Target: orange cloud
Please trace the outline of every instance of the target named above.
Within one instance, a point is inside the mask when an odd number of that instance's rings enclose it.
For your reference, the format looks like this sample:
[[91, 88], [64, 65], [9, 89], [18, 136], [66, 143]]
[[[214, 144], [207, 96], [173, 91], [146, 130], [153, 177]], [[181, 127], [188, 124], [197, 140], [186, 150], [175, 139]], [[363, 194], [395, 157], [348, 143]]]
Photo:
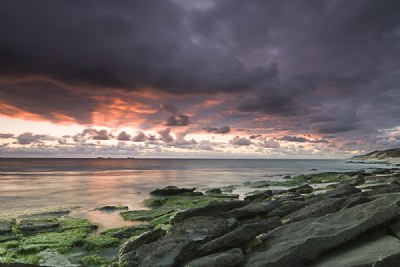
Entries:
[[26, 111], [22, 109], [3, 103], [0, 102], [0, 115], [1, 115], [12, 118], [17, 118], [27, 120], [37, 121], [41, 121], [45, 120], [42, 116], [32, 113]]

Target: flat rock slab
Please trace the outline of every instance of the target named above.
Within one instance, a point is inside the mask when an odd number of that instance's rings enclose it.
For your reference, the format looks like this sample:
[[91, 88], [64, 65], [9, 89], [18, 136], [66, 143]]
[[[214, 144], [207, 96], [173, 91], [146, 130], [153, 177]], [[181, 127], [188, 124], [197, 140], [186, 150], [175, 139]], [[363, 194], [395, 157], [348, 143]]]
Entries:
[[162, 196], [169, 196], [178, 195], [186, 193], [190, 193], [194, 191], [197, 188], [179, 188], [175, 186], [168, 186], [166, 187], [161, 189], [157, 189], [151, 192], [150, 193], [150, 194]]
[[292, 202], [287, 202], [283, 204], [279, 207], [273, 210], [266, 215], [269, 217], [273, 217], [277, 216], [279, 217], [283, 217], [304, 207], [307, 204], [303, 201], [290, 201]]
[[310, 265], [310, 267], [326, 267], [349, 266], [364, 266], [362, 267], [372, 266], [376, 267], [381, 266], [399, 266], [400, 258], [400, 240], [394, 237], [383, 234], [372, 234], [345, 245], [325, 255]]
[[125, 248], [123, 252], [127, 252], [130, 256], [128, 257], [121, 253], [122, 261], [120, 261], [120, 266], [127, 266], [132, 267], [136, 266], [147, 267], [152, 267], [156, 266], [160, 267], [175, 266], [193, 259], [197, 257], [196, 253], [196, 249], [199, 245], [203, 244], [228, 232], [232, 227], [228, 221], [224, 219], [219, 219], [211, 217], [197, 217], [193, 218], [187, 219], [171, 228], [169, 234], [154, 242], [144, 244], [131, 250]]
[[324, 194], [324, 197], [335, 198], [341, 197], [357, 193], [361, 192], [361, 190], [351, 185], [345, 184], [347, 185], [342, 185], [334, 189], [329, 191]]
[[314, 199], [306, 204], [306, 206], [284, 217], [285, 220], [293, 222], [299, 221], [310, 218], [319, 217], [327, 214], [336, 212], [342, 208], [343, 204], [346, 200], [345, 198], [321, 198], [317, 199]]
[[7, 235], [12, 234], [12, 227], [13, 223], [11, 221], [1, 220], [0, 221], [0, 235]]
[[264, 202], [257, 202], [251, 203], [247, 205], [230, 211], [224, 214], [222, 214], [223, 217], [230, 218], [240, 219], [253, 217], [258, 216], [264, 216], [269, 212], [281, 206], [281, 202], [277, 201], [266, 201]]
[[200, 258], [194, 260], [184, 265], [184, 267], [233, 267], [238, 266], [242, 264], [244, 260], [244, 256], [242, 250], [237, 248], [218, 253], [213, 254]]
[[268, 233], [264, 239], [266, 241], [258, 247], [251, 253], [246, 256], [246, 266], [256, 267], [259, 266], [282, 267], [289, 266], [304, 266], [323, 252], [330, 250], [343, 244], [372, 228], [387, 222], [394, 218], [398, 213], [398, 207], [396, 203], [399, 199], [391, 196], [382, 196], [373, 201], [334, 213], [317, 218], [312, 218], [282, 226]]
[[228, 233], [205, 244], [199, 248], [199, 253], [205, 255], [222, 249], [226, 249], [238, 247], [243, 247], [246, 243], [260, 234], [265, 233], [282, 225], [279, 217], [275, 217], [269, 219], [258, 222], [243, 225]]
[[55, 219], [43, 219], [41, 220], [21, 220], [18, 225], [18, 227], [22, 232], [27, 234], [31, 233], [42, 232], [57, 231], [61, 231], [59, 227], [59, 222]]
[[220, 216], [222, 212], [223, 213], [227, 212], [234, 209], [242, 207], [250, 203], [246, 201], [236, 200], [238, 201], [220, 202], [211, 203], [203, 207], [197, 208], [189, 209], [176, 213], [171, 220], [171, 224], [175, 224], [184, 220], [190, 218], [198, 216]]

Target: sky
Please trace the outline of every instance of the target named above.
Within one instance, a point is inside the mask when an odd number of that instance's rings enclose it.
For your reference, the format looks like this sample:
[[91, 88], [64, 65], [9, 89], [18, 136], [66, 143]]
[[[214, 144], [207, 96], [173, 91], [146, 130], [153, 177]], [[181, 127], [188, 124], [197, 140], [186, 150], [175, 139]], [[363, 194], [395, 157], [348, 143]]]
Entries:
[[398, 0], [289, 0], [285, 1], [275, 0], [146, 0], [126, 1], [86, 0], [80, 1], [22, 0], [0, 0], [0, 157], [217, 157], [266, 158], [343, 158], [373, 150], [400, 147], [400, 6]]

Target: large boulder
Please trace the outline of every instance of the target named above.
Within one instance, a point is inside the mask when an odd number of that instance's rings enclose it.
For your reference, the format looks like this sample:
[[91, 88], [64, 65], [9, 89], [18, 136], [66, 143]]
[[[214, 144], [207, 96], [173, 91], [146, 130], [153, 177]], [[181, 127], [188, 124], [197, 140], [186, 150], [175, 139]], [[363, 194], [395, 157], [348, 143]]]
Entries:
[[139, 236], [126, 241], [121, 247], [119, 251], [119, 258], [120, 266], [130, 266], [131, 262], [135, 259], [136, 253], [135, 255], [135, 250], [136, 250], [143, 245], [146, 244], [153, 242], [159, 239], [165, 235], [166, 233], [167, 232], [159, 228], [154, 230], [146, 232]]
[[244, 200], [249, 201], [256, 201], [258, 200], [262, 201], [267, 198], [270, 198], [272, 195], [273, 194], [272, 190], [264, 190], [266, 191], [256, 192], [251, 194], [245, 197]]
[[387, 195], [376, 199], [376, 200], [334, 213], [317, 218], [311, 218], [282, 226], [268, 233], [264, 239], [266, 241], [259, 246], [256, 250], [246, 256], [246, 266], [256, 267], [261, 266], [279, 267], [286, 266], [304, 266], [323, 252], [330, 250], [343, 244], [372, 228], [388, 222], [398, 214], [398, 207], [396, 203], [400, 198]]
[[203, 207], [184, 210], [180, 212], [178, 212], [171, 218], [170, 223], [175, 224], [186, 219], [198, 216], [214, 216], [218, 217], [219, 216], [223, 213], [227, 212], [233, 209], [240, 208], [250, 203], [247, 201], [236, 200], [238, 201], [217, 202], [211, 203]]
[[317, 259], [310, 267], [326, 267], [349, 266], [378, 267], [398, 266], [400, 262], [400, 240], [392, 236], [389, 236], [382, 233], [374, 233], [339, 247]]
[[284, 203], [281, 206], [271, 211], [266, 215], [269, 217], [273, 217], [277, 216], [279, 217], [283, 217], [304, 207], [305, 207], [306, 203], [303, 201], [292, 201]]
[[40, 232], [61, 231], [60, 226], [60, 225], [57, 219], [24, 219], [19, 222], [18, 226], [19, 230], [25, 234], [31, 234], [39, 232]]
[[183, 266], [187, 267], [233, 267], [238, 266], [242, 264], [244, 260], [244, 256], [242, 250], [237, 248], [218, 253], [213, 254], [193, 260]]
[[361, 192], [361, 190], [351, 185], [347, 184], [346, 184], [338, 187], [325, 193], [324, 196], [327, 197], [332, 198], [336, 198], [345, 196]]
[[280, 206], [281, 206], [281, 202], [277, 201], [266, 201], [264, 202], [257, 202], [251, 203], [245, 206], [232, 210], [221, 215], [221, 216], [229, 218], [241, 219], [253, 217], [258, 216], [264, 216], [269, 212]]
[[289, 192], [297, 192], [303, 194], [308, 194], [313, 192], [313, 188], [309, 185], [307, 184], [303, 184], [305, 185], [301, 185], [301, 186], [288, 189]]
[[317, 198], [311, 200], [307, 202], [306, 206], [296, 211], [291, 213], [284, 217], [284, 220], [293, 222], [315, 217], [319, 217], [327, 214], [336, 212], [342, 208], [347, 198]]
[[160, 267], [175, 266], [191, 260], [197, 257], [197, 247], [228, 232], [233, 226], [229, 220], [210, 217], [196, 217], [187, 219], [176, 225], [171, 228], [169, 234], [162, 237], [154, 242], [143, 244], [137, 247], [136, 246], [128, 250], [125, 248], [120, 254], [120, 266], [127, 266], [132, 267], [136, 266], [147, 267], [159, 266]]
[[279, 217], [274, 217], [269, 219], [253, 223], [251, 223], [240, 226], [234, 230], [199, 247], [199, 252], [204, 255], [224, 249], [239, 247], [244, 247], [244, 245], [258, 235], [265, 233], [282, 225]]
[[190, 193], [194, 191], [197, 188], [179, 188], [175, 186], [168, 186], [166, 187], [161, 189], [157, 189], [153, 191], [150, 192], [150, 194], [154, 195], [165, 196], [169, 196], [178, 195], [186, 193]]

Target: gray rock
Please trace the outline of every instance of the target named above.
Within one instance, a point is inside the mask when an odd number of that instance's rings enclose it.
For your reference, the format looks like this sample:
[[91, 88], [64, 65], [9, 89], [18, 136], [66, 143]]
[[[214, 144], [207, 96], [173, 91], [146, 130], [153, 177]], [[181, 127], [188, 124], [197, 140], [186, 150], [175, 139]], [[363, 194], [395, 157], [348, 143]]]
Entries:
[[313, 192], [313, 188], [309, 185], [307, 184], [303, 184], [305, 185], [302, 185], [298, 187], [288, 189], [289, 192], [297, 192], [303, 194], [308, 194]]
[[129, 209], [128, 206], [105, 206], [97, 208], [94, 210], [98, 210], [104, 212], [113, 212], [121, 210], [127, 210]]
[[[169, 234], [152, 243], [144, 244], [137, 248], [132, 250], [128, 253], [123, 255], [119, 265], [133, 267], [133, 266], [150, 267], [157, 266], [161, 267], [174, 266], [187, 262], [198, 256], [196, 255], [197, 247], [207, 242], [224, 234], [230, 230], [229, 222], [227, 220], [210, 217], [196, 217], [185, 220], [171, 228]], [[125, 255], [129, 255], [129, 257], [124, 257]]]
[[389, 184], [382, 188], [377, 189], [373, 191], [368, 192], [368, 195], [382, 194], [391, 193], [395, 193], [400, 192], [400, 184], [397, 182], [393, 182]]
[[361, 190], [353, 186], [349, 185], [345, 184], [347, 185], [342, 185], [334, 189], [329, 191], [324, 194], [324, 197], [332, 198], [336, 198], [361, 192]]
[[178, 212], [171, 218], [170, 223], [175, 224], [186, 219], [191, 218], [197, 216], [220, 216], [221, 213], [224, 213], [236, 208], [240, 208], [250, 203], [247, 201], [236, 200], [238, 201], [221, 202], [217, 202], [211, 203], [203, 207], [184, 210], [185, 211]]
[[241, 247], [245, 245], [245, 243], [251, 240], [258, 235], [269, 231], [282, 225], [279, 217], [274, 217], [269, 219], [258, 222], [243, 225], [228, 233], [207, 243], [199, 248], [199, 252], [204, 255], [223, 249], [233, 248], [237, 247]]
[[135, 259], [136, 254], [135, 252], [137, 249], [143, 245], [153, 242], [159, 239], [165, 235], [166, 233], [164, 230], [160, 229], [157, 229], [150, 231], [126, 241], [121, 247], [119, 251], [119, 262], [120, 266], [132, 266], [130, 265]]
[[237, 248], [218, 253], [213, 254], [193, 260], [183, 266], [187, 267], [233, 267], [238, 266], [242, 264], [244, 260], [244, 256], [242, 250]]
[[365, 196], [354, 196], [356, 197], [351, 197], [344, 202], [343, 207], [344, 208], [350, 208], [357, 205], [366, 203], [373, 200]]
[[400, 238], [400, 218], [398, 218], [396, 222], [393, 223], [387, 227], [388, 231], [388, 233], [389, 233], [394, 236], [398, 238], [399, 240]]
[[263, 200], [272, 196], [272, 191], [270, 190], [264, 190], [266, 191], [258, 192], [257, 192], [253, 194], [249, 195], [244, 198], [244, 200], [249, 201], [259, 200]]
[[151, 192], [150, 193], [150, 194], [162, 196], [169, 196], [176, 195], [193, 192], [196, 188], [179, 188], [175, 186], [168, 186], [162, 189], [157, 189]]
[[266, 201], [264, 202], [254, 202], [240, 208], [235, 209], [225, 213], [225, 214], [220, 215], [227, 218], [229, 218], [242, 219], [251, 217], [260, 216], [264, 216], [269, 212], [282, 205], [279, 201]]
[[380, 233], [375, 233], [363, 237], [338, 248], [318, 259], [309, 267], [326, 267], [349, 266], [361, 266], [365, 267], [369, 266], [380, 267], [398, 266], [400, 262], [400, 242], [397, 238]]
[[396, 203], [400, 198], [394, 198], [391, 196], [384, 196], [373, 201], [318, 218], [311, 218], [298, 222], [284, 225], [272, 231], [266, 235], [265, 242], [259, 246], [256, 250], [246, 256], [246, 266], [256, 267], [261, 266], [279, 267], [286, 266], [305, 266], [306, 263], [314, 259], [321, 253], [327, 251], [345, 243], [372, 228], [389, 221], [397, 215], [398, 211], [398, 207]]
[[56, 219], [33, 219], [31, 220], [27, 219], [25, 220], [21, 220], [18, 225], [19, 231], [20, 229], [23, 233], [28, 234], [40, 232], [59, 231], [61, 231], [59, 223]]
[[357, 186], [365, 183], [365, 176], [362, 174], [358, 174], [356, 178], [352, 181], [349, 184], [353, 186]]
[[279, 217], [283, 217], [304, 207], [307, 204], [303, 201], [291, 201], [289, 202], [283, 203], [281, 206], [273, 210], [266, 215], [269, 217], [273, 217], [277, 216]]
[[222, 194], [222, 193], [221, 189], [217, 188], [215, 188], [213, 189], [207, 190], [206, 192], [207, 196], [209, 194]]
[[13, 222], [11, 221], [4, 220], [0, 220], [0, 235], [5, 235], [12, 234], [12, 230]]
[[310, 218], [319, 217], [331, 213], [337, 212], [343, 207], [343, 203], [348, 199], [344, 198], [338, 198], [340, 199], [332, 198], [320, 198], [318, 199], [314, 199], [306, 204], [306, 206], [284, 217], [283, 219], [292, 222], [299, 221]]
[[252, 182], [250, 186], [252, 188], [257, 188], [268, 187], [270, 186], [269, 182], [270, 183], [269, 181], [255, 181], [257, 182]]

